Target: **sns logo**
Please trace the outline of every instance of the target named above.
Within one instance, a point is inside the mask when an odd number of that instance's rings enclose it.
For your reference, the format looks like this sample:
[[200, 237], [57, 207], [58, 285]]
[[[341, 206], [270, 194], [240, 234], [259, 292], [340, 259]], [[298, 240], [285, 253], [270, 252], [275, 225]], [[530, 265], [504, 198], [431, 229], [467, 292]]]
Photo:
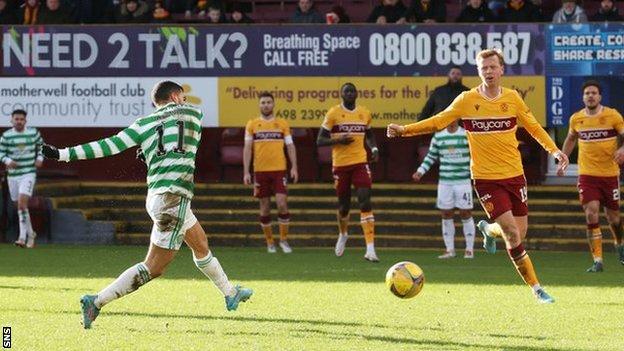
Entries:
[[341, 133], [361, 133], [365, 132], [365, 126], [363, 125], [358, 125], [344, 124], [338, 126], [338, 132]]
[[503, 130], [507, 130], [513, 128], [516, 124], [510, 119], [506, 119], [502, 120], [470, 120], [470, 130], [475, 131], [480, 131]]
[[2, 328], [3, 332], [2, 347], [8, 349], [9, 347], [10, 349], [12, 345], [11, 338], [11, 327], [4, 327]]

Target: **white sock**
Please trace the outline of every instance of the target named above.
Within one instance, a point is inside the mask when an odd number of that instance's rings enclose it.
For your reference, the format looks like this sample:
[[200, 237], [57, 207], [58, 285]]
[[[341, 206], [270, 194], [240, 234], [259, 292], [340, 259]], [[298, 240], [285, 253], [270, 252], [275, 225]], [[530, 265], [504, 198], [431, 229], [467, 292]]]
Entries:
[[536, 284], [532, 286], [532, 290], [535, 292], [536, 292], [541, 289], [541, 288], [540, 284]]
[[230, 282], [227, 276], [223, 270], [217, 258], [213, 256], [211, 252], [209, 251], [207, 256], [203, 258], [199, 259], [194, 256], [193, 257], [195, 264], [202, 273], [207, 277], [211, 279], [224, 296], [233, 296], [236, 292], [235, 288]]
[[141, 262], [129, 268], [125, 271], [112, 283], [97, 294], [97, 297], [94, 302], [97, 308], [101, 308], [105, 305], [114, 300], [124, 296], [134, 291], [151, 280], [151, 275], [146, 265]]
[[19, 240], [24, 241], [26, 241], [28, 233], [32, 231], [32, 229], [30, 217], [28, 209], [24, 210], [18, 210], [19, 226]]
[[454, 242], [455, 231], [454, 220], [452, 219], [442, 219], [442, 232], [445, 245], [448, 252], [453, 252], [455, 251]]
[[366, 249], [367, 253], [373, 253], [375, 252], [375, 248], [374, 243], [368, 243], [370, 244], [366, 244]]
[[475, 233], [475, 225], [474, 221], [472, 217], [471, 217], [467, 219], [462, 219], [463, 229], [463, 233], [465, 238], [466, 244], [466, 250], [473, 251], [474, 247]]

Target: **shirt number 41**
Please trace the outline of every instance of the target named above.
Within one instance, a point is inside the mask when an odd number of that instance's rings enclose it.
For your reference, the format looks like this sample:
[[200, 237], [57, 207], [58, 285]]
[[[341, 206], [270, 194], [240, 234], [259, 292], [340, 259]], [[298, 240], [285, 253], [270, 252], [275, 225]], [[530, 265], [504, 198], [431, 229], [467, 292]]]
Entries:
[[[184, 121], [175, 121], [178, 128], [177, 138], [177, 142], [176, 146], [172, 151], [175, 153], [183, 154], [187, 151], [184, 148]], [[164, 148], [164, 126], [165, 125], [161, 124], [156, 127], [157, 135], [158, 133], [157, 142], [157, 150], [156, 152], [157, 156], [161, 156], [165, 155], [168, 151]]]

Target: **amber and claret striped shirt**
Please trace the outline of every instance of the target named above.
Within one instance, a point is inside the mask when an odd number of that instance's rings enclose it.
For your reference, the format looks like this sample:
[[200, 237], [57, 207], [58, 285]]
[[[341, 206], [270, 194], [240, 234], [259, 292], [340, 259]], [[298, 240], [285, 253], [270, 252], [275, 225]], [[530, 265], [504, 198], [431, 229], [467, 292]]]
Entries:
[[624, 121], [621, 115], [617, 110], [603, 106], [597, 114], [591, 116], [586, 114], [585, 108], [573, 114], [570, 119], [570, 130], [575, 132], [578, 136], [579, 151], [578, 156], [578, 174], [603, 177], [611, 177], [620, 175], [620, 168], [613, 158], [618, 146], [618, 135], [624, 133]]
[[560, 151], [555, 144], [530, 111], [528, 107], [517, 92], [513, 89], [501, 88], [501, 92], [496, 98], [489, 98], [483, 95], [480, 86], [460, 94], [447, 109], [426, 120], [405, 126], [404, 136], [408, 136], [432, 133], [447, 127], [453, 121], [461, 119], [462, 125], [466, 131], [469, 144], [471, 159], [470, 169], [472, 179], [488, 179], [492, 180], [512, 178], [523, 175], [524, 171], [516, 137], [516, 132], [519, 122], [550, 154]]
[[370, 111], [362, 106], [357, 106], [352, 112], [340, 104], [333, 107], [328, 111], [322, 124], [322, 127], [330, 132], [332, 140], [338, 138], [345, 134], [349, 133], [353, 137], [354, 141], [348, 145], [336, 144], [332, 146], [332, 167], [342, 167], [367, 162], [367, 153], [365, 147], [365, 136], [366, 130], [370, 129], [372, 119]]
[[279, 118], [266, 119], [259, 117], [249, 121], [246, 126], [245, 131], [245, 141], [253, 141], [253, 164], [254, 172], [282, 171], [286, 170], [287, 165], [284, 150], [284, 145], [293, 143], [289, 125], [286, 120]]

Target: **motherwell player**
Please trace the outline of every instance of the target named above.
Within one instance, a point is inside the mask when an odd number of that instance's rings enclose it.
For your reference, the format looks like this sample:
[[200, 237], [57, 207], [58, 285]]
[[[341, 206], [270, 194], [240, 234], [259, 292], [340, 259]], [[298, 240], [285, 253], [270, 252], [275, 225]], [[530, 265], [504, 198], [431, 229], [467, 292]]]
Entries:
[[624, 160], [624, 147], [618, 148], [618, 135], [624, 134], [624, 122], [621, 115], [617, 110], [601, 105], [601, 87], [597, 81], [588, 81], [583, 84], [582, 91], [585, 108], [573, 114], [570, 119], [569, 132], [563, 146], [563, 152], [569, 155], [573, 150], [578, 139], [579, 148], [578, 159], [579, 170], [578, 187], [580, 200], [586, 216], [588, 242], [594, 263], [586, 272], [603, 272], [602, 253], [602, 235], [599, 222], [600, 206], [604, 206], [606, 215], [614, 240], [620, 263], [624, 264], [624, 245], [622, 245], [622, 223], [620, 218], [619, 205], [620, 196], [619, 183], [620, 165]]
[[468, 137], [471, 159], [471, 176], [480, 201], [489, 218], [498, 224], [491, 224], [481, 221], [478, 226], [484, 236], [484, 246], [489, 253], [494, 253], [496, 249], [494, 237], [503, 236], [509, 256], [518, 272], [531, 288], [539, 303], [550, 303], [555, 302], [539, 284], [532, 262], [524, 248], [522, 242], [526, 235], [528, 223], [527, 188], [516, 136], [517, 127], [520, 122], [532, 136], [551, 154], [559, 161], [559, 169], [564, 171], [568, 164], [568, 158], [557, 147], [537, 121], [517, 91], [501, 87], [501, 80], [504, 70], [503, 54], [496, 48], [480, 51], [476, 58], [478, 71], [482, 84], [458, 96], [448, 108], [430, 119], [404, 126], [390, 124], [387, 129], [388, 137], [417, 135], [435, 132], [444, 128], [452, 122], [461, 118]]
[[244, 184], [251, 185], [250, 165], [253, 152], [254, 186], [254, 196], [258, 198], [260, 203], [260, 221], [267, 245], [267, 250], [270, 254], [276, 252], [272, 231], [270, 211], [271, 207], [270, 198], [273, 194], [277, 203], [280, 238], [279, 244], [284, 253], [291, 253], [292, 250], [287, 241], [290, 217], [287, 205], [287, 176], [286, 172], [287, 166], [283, 148], [285, 144], [291, 166], [290, 174], [294, 182], [298, 182], [298, 174], [295, 148], [288, 123], [283, 119], [274, 118], [273, 111], [275, 103], [272, 93], [264, 92], [259, 95], [259, 105], [261, 116], [249, 121], [246, 126], [243, 158], [244, 174]]
[[364, 107], [356, 105], [357, 93], [355, 85], [351, 83], [345, 83], [341, 88], [342, 103], [333, 107], [327, 112], [317, 139], [317, 146], [332, 145], [332, 163], [336, 192], [339, 199], [339, 208], [337, 216], [339, 228], [339, 234], [334, 253], [339, 257], [343, 255], [348, 237], [348, 229], [352, 184], [356, 189], [360, 210], [360, 220], [366, 243], [366, 250], [365, 259], [372, 262], [379, 262], [374, 246], [374, 219], [370, 199], [372, 182], [370, 169], [367, 160], [366, 143], [371, 150], [373, 163], [378, 160], [378, 150], [371, 126], [372, 117], [369, 111]]

